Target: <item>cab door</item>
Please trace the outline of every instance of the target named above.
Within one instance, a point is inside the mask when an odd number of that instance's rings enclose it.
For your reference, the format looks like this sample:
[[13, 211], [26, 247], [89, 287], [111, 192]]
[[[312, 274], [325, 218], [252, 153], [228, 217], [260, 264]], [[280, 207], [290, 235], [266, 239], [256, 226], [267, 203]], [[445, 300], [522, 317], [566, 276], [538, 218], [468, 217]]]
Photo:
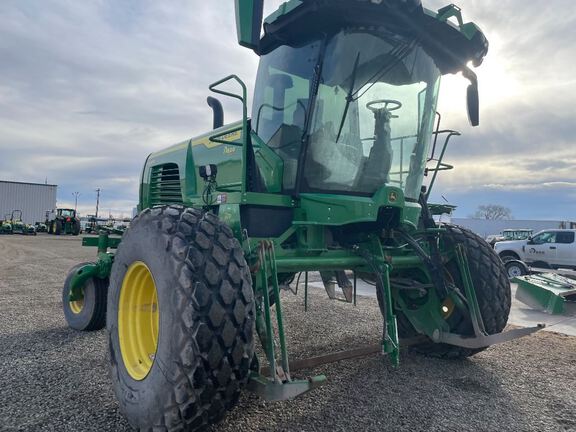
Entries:
[[556, 237], [557, 257], [557, 261], [559, 265], [574, 267], [576, 267], [576, 249], [575, 238], [576, 236], [574, 231], [558, 231]]
[[557, 256], [556, 231], [544, 231], [534, 236], [525, 247], [526, 261], [531, 263], [539, 261], [544, 262], [551, 265], [556, 264]]

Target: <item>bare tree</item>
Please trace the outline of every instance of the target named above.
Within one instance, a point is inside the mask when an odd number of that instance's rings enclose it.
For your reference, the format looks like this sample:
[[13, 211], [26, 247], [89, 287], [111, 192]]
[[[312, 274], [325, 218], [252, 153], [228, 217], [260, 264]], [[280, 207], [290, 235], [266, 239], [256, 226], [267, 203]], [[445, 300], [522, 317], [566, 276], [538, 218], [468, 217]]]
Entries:
[[500, 205], [494, 204], [488, 204], [486, 205], [480, 205], [477, 210], [472, 217], [479, 219], [501, 220], [502, 219], [512, 219], [511, 209]]

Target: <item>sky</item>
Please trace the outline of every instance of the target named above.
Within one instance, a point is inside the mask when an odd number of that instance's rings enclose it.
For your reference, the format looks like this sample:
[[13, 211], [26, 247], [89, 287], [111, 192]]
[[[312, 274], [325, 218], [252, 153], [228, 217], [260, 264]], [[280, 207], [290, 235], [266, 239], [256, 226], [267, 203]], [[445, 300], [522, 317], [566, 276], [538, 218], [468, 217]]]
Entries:
[[[2, 0], [0, 7], [0, 180], [58, 183], [58, 206], [66, 207], [74, 204], [73, 192], [79, 192], [78, 209], [85, 214], [94, 212], [97, 188], [101, 188], [100, 213], [129, 216], [137, 203], [139, 177], [147, 154], [211, 129], [211, 112], [205, 101], [209, 84], [233, 72], [243, 78], [252, 93], [258, 57], [236, 43], [233, 1], [167, 0]], [[443, 116], [443, 127], [460, 130], [463, 135], [452, 142], [445, 158], [456, 169], [441, 173], [431, 198], [459, 206], [454, 216], [467, 217], [481, 204], [498, 204], [510, 208], [515, 219], [576, 220], [576, 3], [572, 0], [494, 0], [472, 1], [457, 0], [466, 21], [475, 21], [490, 39], [490, 50], [482, 66], [476, 70], [480, 82], [481, 124], [476, 129], [468, 126], [465, 107], [466, 80], [460, 76], [444, 77], [439, 106]], [[223, 99], [226, 122], [240, 117], [240, 103]], [[424, 6], [434, 10], [450, 2], [423, 0]], [[279, 0], [265, 2], [267, 13], [280, 5]]]

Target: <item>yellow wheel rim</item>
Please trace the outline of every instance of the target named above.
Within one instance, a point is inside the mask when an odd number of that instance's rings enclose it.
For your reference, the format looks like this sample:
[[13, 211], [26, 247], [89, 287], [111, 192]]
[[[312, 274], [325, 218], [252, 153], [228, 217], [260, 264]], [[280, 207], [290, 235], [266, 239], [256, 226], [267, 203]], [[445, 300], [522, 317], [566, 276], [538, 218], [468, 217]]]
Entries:
[[84, 304], [84, 300], [82, 299], [75, 301], [70, 301], [69, 304], [71, 310], [74, 314], [78, 314], [82, 311]]
[[156, 286], [152, 275], [146, 264], [140, 261], [136, 261], [129, 266], [121, 286], [118, 313], [118, 327], [120, 348], [123, 362], [128, 373], [133, 379], [139, 381], [145, 378], [151, 370], [157, 349], [159, 329], [159, 317], [157, 293]]

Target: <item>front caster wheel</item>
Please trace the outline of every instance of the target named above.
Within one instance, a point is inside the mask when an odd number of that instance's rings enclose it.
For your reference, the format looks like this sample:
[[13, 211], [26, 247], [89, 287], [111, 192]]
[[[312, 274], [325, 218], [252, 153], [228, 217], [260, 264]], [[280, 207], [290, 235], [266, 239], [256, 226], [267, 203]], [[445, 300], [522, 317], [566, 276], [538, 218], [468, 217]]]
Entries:
[[81, 290], [82, 298], [74, 301], [70, 301], [70, 284], [72, 277], [76, 271], [87, 264], [94, 264], [92, 263], [81, 263], [71, 268], [64, 283], [62, 295], [62, 300], [65, 319], [70, 328], [81, 331], [92, 331], [102, 329], [106, 323], [106, 311], [107, 301], [108, 279], [90, 278], [83, 285]]

